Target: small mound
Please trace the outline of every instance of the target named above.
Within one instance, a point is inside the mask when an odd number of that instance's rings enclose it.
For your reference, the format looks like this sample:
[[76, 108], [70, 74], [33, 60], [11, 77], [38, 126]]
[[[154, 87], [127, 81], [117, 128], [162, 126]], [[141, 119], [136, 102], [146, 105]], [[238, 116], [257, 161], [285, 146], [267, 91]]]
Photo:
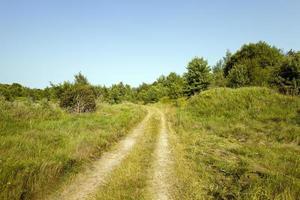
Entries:
[[262, 115], [262, 114], [267, 116], [270, 115], [280, 118], [285, 118], [291, 115], [297, 116], [297, 111], [300, 107], [300, 98], [293, 96], [286, 96], [278, 93], [270, 89], [261, 87], [248, 87], [244, 88], [235, 89], [227, 88], [217, 88], [205, 91], [200, 94], [195, 96], [191, 98], [187, 105], [187, 110], [194, 114], [198, 116], [203, 116], [207, 117], [211, 116], [240, 117], [247, 117], [256, 118]]
[[[198, 193], [203, 193], [203, 199], [298, 199], [300, 184], [299, 178], [300, 160], [299, 152], [300, 142], [300, 98], [295, 96], [285, 96], [267, 88], [252, 87], [238, 89], [218, 88], [209, 90], [193, 97], [187, 101], [186, 105], [179, 108], [173, 118], [173, 125], [183, 149], [182, 153], [185, 158], [194, 162], [189, 165], [196, 175], [190, 179], [192, 183], [199, 182], [201, 187], [191, 188]], [[186, 185], [190, 185], [189, 181], [185, 181]]]
[[203, 127], [210, 127], [214, 129], [221, 126], [224, 130], [219, 134], [224, 135], [230, 134], [230, 132], [225, 130], [240, 126], [244, 127], [243, 131], [238, 128], [232, 132], [236, 132], [235, 136], [241, 134], [245, 137], [260, 137], [256, 134], [260, 132], [267, 137], [277, 140], [275, 141], [293, 142], [300, 145], [300, 138], [298, 128], [300, 124], [300, 98], [296, 96], [285, 96], [267, 88], [257, 87], [249, 87], [247, 88], [232, 89], [226, 88], [218, 88], [209, 90], [195, 96], [189, 100], [184, 110], [190, 115], [190, 119], [194, 119], [194, 123], [201, 123]]

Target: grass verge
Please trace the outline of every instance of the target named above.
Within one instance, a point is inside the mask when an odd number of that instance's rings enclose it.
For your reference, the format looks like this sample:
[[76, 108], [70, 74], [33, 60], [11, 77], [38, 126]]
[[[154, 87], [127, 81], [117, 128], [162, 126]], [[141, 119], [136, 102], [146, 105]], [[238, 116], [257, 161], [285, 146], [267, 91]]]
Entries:
[[173, 168], [172, 174], [173, 172], [172, 181], [172, 188], [171, 195], [172, 199], [176, 200], [180, 200], [184, 199], [186, 200], [201, 199], [205, 199], [203, 194], [204, 194], [203, 190], [202, 190], [204, 186], [201, 177], [195, 170], [195, 164], [189, 161], [186, 157], [184, 146], [179, 140], [176, 133], [173, 129], [170, 123], [168, 125], [171, 151], [173, 156]]
[[[169, 119], [176, 134], [177, 143], [173, 142], [173, 148], [177, 149], [177, 160], [184, 160], [176, 164], [178, 170], [186, 173], [178, 173], [177, 196], [183, 199], [292, 199], [297, 199], [300, 195], [300, 153], [299, 142], [300, 136], [299, 115], [300, 101], [299, 97], [284, 96], [264, 88], [223, 89], [219, 88], [206, 91], [190, 99], [185, 105], [170, 109], [168, 113]], [[190, 182], [187, 174], [191, 174]]]
[[100, 155], [123, 136], [144, 117], [145, 111], [139, 106], [131, 104], [124, 104], [111, 106], [102, 104], [98, 106], [97, 112], [93, 113], [76, 115], [66, 113], [54, 105], [48, 103], [12, 102], [0, 101], [0, 199], [28, 199], [41, 198], [41, 195], [52, 189], [65, 178], [79, 171], [83, 165], [89, 162]]

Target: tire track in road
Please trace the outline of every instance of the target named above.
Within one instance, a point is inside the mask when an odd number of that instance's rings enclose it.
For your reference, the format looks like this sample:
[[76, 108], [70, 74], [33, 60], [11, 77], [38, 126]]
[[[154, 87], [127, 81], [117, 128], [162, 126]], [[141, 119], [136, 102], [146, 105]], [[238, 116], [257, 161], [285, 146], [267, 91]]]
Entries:
[[150, 182], [150, 193], [153, 199], [158, 200], [167, 200], [171, 199], [170, 193], [171, 189], [171, 185], [170, 180], [172, 171], [171, 169], [172, 161], [171, 156], [171, 152], [169, 146], [169, 141], [168, 130], [166, 125], [166, 121], [164, 113], [160, 111], [158, 111], [160, 115], [161, 123], [161, 127], [159, 136], [155, 152], [154, 153], [154, 159], [152, 175]]

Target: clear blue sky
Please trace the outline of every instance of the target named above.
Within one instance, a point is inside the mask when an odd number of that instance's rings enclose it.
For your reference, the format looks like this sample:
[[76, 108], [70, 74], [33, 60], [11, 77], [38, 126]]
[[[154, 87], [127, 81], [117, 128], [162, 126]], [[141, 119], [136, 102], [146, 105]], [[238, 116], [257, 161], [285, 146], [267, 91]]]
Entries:
[[189, 60], [196, 56], [203, 56], [212, 65], [225, 54], [226, 49], [233, 51], [237, 50], [242, 44], [264, 40], [285, 50], [293, 49], [300, 50], [300, 0], [294, 0], [177, 0], [105, 0], [0, 0], [0, 83], [7, 83], [18, 82], [27, 86], [42, 88], [49, 85], [49, 81], [57, 83], [67, 80], [72, 80], [74, 74], [80, 71], [87, 76], [91, 83], [109, 85], [120, 81], [136, 86], [142, 82], [152, 82], [161, 74], [167, 74], [172, 71], [183, 73]]

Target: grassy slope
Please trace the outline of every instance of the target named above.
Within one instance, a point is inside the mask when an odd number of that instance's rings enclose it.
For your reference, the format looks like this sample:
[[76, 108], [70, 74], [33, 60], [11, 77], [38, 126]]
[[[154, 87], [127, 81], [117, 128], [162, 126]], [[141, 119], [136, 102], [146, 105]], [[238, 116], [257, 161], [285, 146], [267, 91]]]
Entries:
[[144, 134], [144, 135], [134, 148], [130, 154], [118, 168], [114, 172], [111, 177], [107, 182], [105, 186], [100, 188], [97, 194], [97, 199], [101, 200], [103, 199], [107, 200], [122, 199], [130, 199], [134, 200], [151, 199], [147, 190], [147, 186], [148, 172], [152, 162], [153, 158], [152, 154], [156, 146], [157, 136], [159, 132], [159, 121], [158, 116], [151, 118]]
[[[177, 155], [177, 163], [176, 167], [179, 179], [176, 183], [177, 197], [187, 199], [297, 199], [300, 195], [300, 115], [300, 97], [291, 97], [278, 94], [268, 89], [260, 88], [224, 89], [219, 88], [204, 92], [192, 98], [184, 105], [169, 111], [169, 118], [176, 133], [177, 142], [172, 141]], [[181, 174], [185, 173], [190, 174], [190, 178]]]
[[126, 104], [113, 106], [105, 105], [100, 105], [96, 113], [89, 114], [75, 115], [68, 114], [59, 109], [54, 106], [46, 104], [33, 104], [21, 102], [8, 103], [0, 100], [0, 199], [30, 199], [38, 196], [50, 188], [51, 184], [61, 182], [62, 178], [74, 174], [85, 163], [98, 156], [120, 138], [128, 132], [131, 127], [132, 127], [142, 119], [145, 113], [140, 107], [132, 104]]

